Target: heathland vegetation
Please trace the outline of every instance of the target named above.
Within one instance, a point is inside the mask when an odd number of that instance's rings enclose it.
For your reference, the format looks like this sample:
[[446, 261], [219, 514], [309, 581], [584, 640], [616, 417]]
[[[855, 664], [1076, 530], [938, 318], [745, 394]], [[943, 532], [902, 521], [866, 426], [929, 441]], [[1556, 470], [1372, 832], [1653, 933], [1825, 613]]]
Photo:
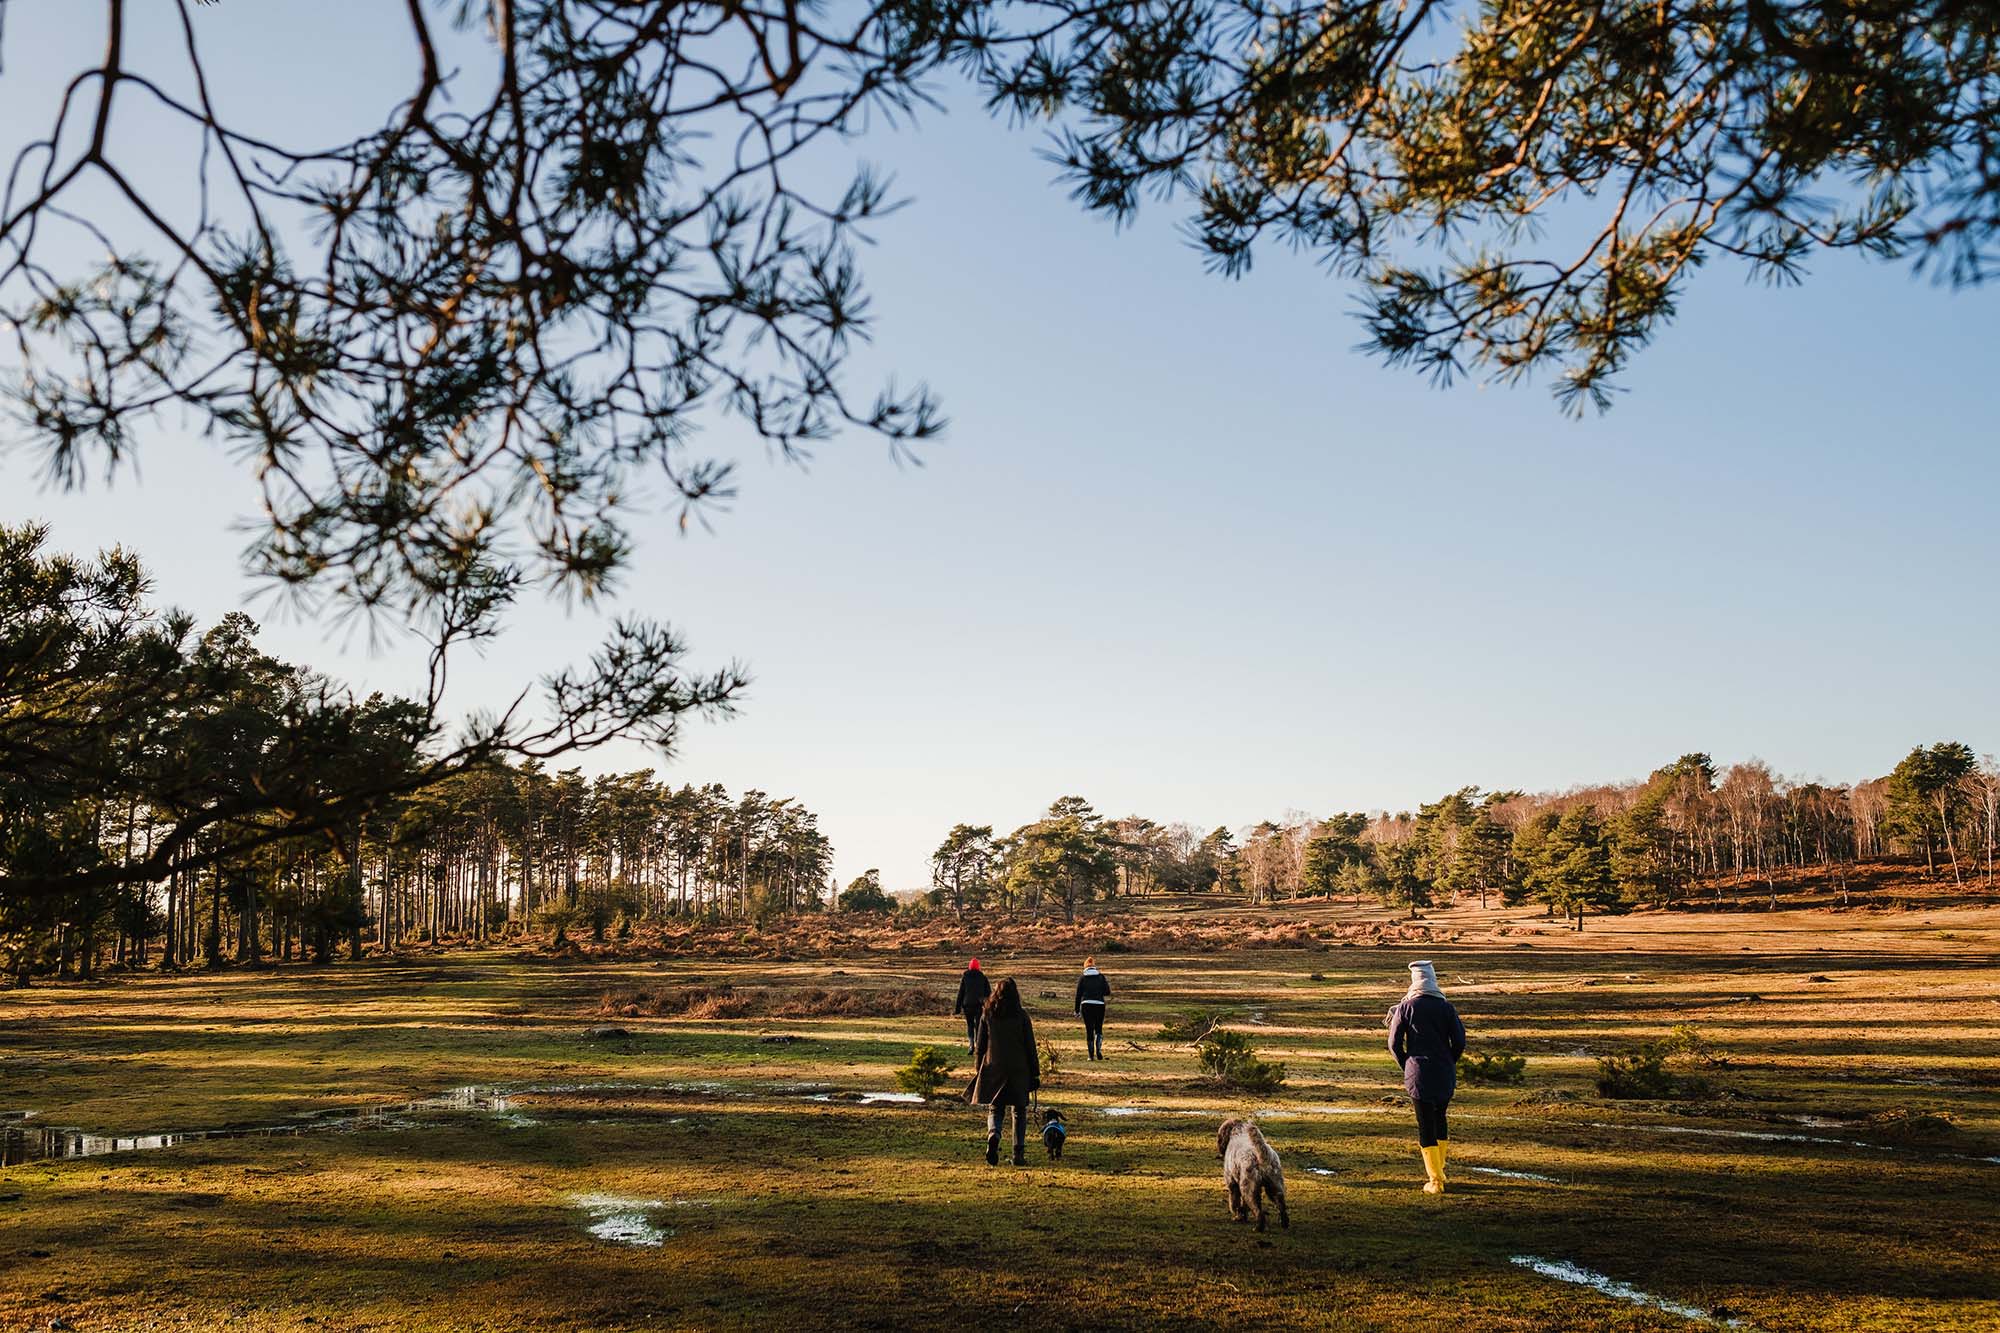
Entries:
[[[553, 957], [486, 946], [377, 958], [333, 969], [144, 974], [42, 984], [0, 999], [0, 1074], [8, 1091], [0, 1139], [63, 1123], [124, 1136], [236, 1124], [329, 1126], [297, 1135], [216, 1139], [79, 1161], [32, 1160], [0, 1173], [0, 1326], [86, 1329], [439, 1330], [934, 1326], [940, 1319], [1053, 1328], [1579, 1329], [1666, 1333], [1693, 1325], [1640, 1299], [1675, 1303], [1772, 1332], [1990, 1330], [2000, 1315], [2000, 1228], [1992, 1225], [2000, 1135], [1994, 910], [1973, 904], [1904, 912], [1751, 911], [1624, 915], [1579, 938], [1526, 907], [1463, 908], [1443, 941], [1423, 944], [1495, 1076], [1464, 1083], [1455, 1102], [1451, 1192], [1427, 1198], [1396, 1068], [1383, 1049], [1382, 1013], [1401, 992], [1408, 949], [1321, 938], [1349, 926], [1407, 929], [1389, 908], [1323, 902], [1199, 907], [1161, 896], [1093, 929], [1132, 942], [1146, 916], [1214, 932], [1199, 950], [1169, 942], [1103, 958], [1117, 991], [1102, 1062], [1087, 1062], [1067, 1005], [1081, 958], [1060, 924], [1014, 925], [1019, 953], [985, 961], [1019, 983], [1041, 1039], [1062, 1052], [1039, 1093], [1072, 1127], [1062, 1162], [986, 1167], [982, 1118], [955, 1100], [968, 1071], [951, 998], [962, 955], [890, 945], [831, 958], [762, 956], [764, 932], [739, 927], [705, 957], [606, 949]], [[1292, 1228], [1263, 1237], [1228, 1222], [1215, 1154], [1216, 1124], [1251, 1110], [1285, 1161]], [[1274, 1090], [1250, 1093], [1210, 1075], [1192, 1042], [1215, 1015], [1286, 1076]], [[955, 1067], [928, 1106], [895, 1099], [895, 1074], [924, 1046]], [[603, 994], [668, 1000], [604, 1019]], [[1302, 946], [1240, 947], [1277, 927], [1301, 931]], [[480, 1093], [403, 1111], [410, 1100], [469, 1085]], [[586, 1041], [586, 1026], [609, 1021], [626, 1035]], [[399, 1108], [371, 1121], [340, 1118], [366, 1106]]]

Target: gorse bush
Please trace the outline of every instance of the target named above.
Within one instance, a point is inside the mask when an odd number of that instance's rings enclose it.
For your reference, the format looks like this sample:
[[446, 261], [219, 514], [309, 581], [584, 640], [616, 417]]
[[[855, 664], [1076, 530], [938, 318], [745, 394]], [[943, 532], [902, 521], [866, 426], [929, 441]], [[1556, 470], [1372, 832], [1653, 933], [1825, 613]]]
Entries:
[[956, 1067], [933, 1046], [915, 1047], [910, 1063], [894, 1073], [895, 1082], [902, 1091], [919, 1094], [927, 1099], [933, 1098]]
[[1596, 1086], [1600, 1096], [1619, 1099], [1657, 1099], [1707, 1096], [1712, 1090], [1707, 1080], [1695, 1075], [1681, 1074], [1670, 1068], [1668, 1062], [1674, 1052], [1666, 1042], [1651, 1042], [1628, 1055], [1607, 1057], [1599, 1059]]
[[1723, 1067], [1728, 1063], [1727, 1059], [1714, 1049], [1700, 1029], [1690, 1023], [1676, 1026], [1661, 1045], [1668, 1059], [1680, 1060], [1693, 1065], [1709, 1068]]
[[1460, 1061], [1458, 1073], [1469, 1082], [1499, 1085], [1519, 1084], [1524, 1080], [1527, 1061], [1525, 1057], [1502, 1051], [1469, 1056]]
[[573, 906], [559, 901], [544, 904], [535, 911], [536, 925], [550, 934], [550, 946], [560, 948], [568, 944], [568, 931], [574, 928], [578, 922], [578, 912]]
[[1242, 1033], [1226, 1029], [1216, 1029], [1203, 1039], [1197, 1048], [1200, 1067], [1211, 1078], [1227, 1087], [1252, 1092], [1270, 1092], [1282, 1085], [1286, 1077], [1285, 1064], [1260, 1060]]

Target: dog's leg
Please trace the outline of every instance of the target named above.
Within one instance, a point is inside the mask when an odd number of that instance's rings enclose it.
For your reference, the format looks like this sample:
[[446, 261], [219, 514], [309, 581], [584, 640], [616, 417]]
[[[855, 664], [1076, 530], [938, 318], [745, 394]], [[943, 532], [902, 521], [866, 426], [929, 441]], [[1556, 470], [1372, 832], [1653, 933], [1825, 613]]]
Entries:
[[1256, 1230], [1261, 1233], [1266, 1230], [1266, 1212], [1264, 1200], [1268, 1187], [1261, 1179], [1252, 1192], [1252, 1200], [1255, 1206]]
[[1289, 1230], [1289, 1220], [1287, 1203], [1284, 1190], [1280, 1188], [1274, 1195], [1278, 1208], [1281, 1228]]
[[1227, 1182], [1229, 1209], [1232, 1219], [1240, 1223], [1249, 1220], [1249, 1211], [1244, 1202], [1239, 1183], [1233, 1178]]

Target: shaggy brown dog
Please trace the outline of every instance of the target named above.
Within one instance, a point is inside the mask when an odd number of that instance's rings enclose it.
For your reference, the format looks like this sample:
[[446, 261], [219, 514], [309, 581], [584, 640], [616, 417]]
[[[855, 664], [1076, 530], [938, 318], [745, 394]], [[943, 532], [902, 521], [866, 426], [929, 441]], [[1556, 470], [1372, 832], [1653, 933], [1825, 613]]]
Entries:
[[1238, 1222], [1248, 1221], [1254, 1206], [1257, 1231], [1266, 1230], [1266, 1197], [1276, 1203], [1281, 1227], [1289, 1229], [1289, 1221], [1283, 1172], [1279, 1156], [1266, 1140], [1255, 1124], [1244, 1118], [1233, 1118], [1222, 1122], [1217, 1135], [1218, 1155], [1221, 1159], [1231, 1215]]

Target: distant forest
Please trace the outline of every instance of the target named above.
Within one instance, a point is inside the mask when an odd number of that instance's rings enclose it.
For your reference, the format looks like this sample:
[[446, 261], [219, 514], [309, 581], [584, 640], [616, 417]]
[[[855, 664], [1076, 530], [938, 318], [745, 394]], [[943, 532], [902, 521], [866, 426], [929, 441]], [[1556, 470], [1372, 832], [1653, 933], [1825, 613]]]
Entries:
[[925, 905], [950, 912], [1060, 909], [1069, 917], [1085, 901], [1117, 895], [1221, 892], [1261, 904], [1308, 896], [1368, 898], [1412, 911], [1457, 900], [1539, 902], [1581, 929], [1588, 914], [1639, 905], [1665, 906], [1730, 877], [1762, 880], [1775, 893], [1777, 872], [1821, 867], [1837, 876], [1856, 862], [1897, 854], [1920, 857], [1933, 878], [1995, 885], [1996, 841], [2000, 841], [2000, 767], [1958, 742], [1916, 747], [1886, 776], [1844, 786], [1781, 778], [1758, 759], [1720, 769], [1705, 752], [1684, 755], [1640, 781], [1537, 794], [1464, 787], [1411, 812], [1298, 815], [1237, 830], [1099, 817], [1081, 798], [1064, 797], [1040, 820], [999, 838], [991, 826], [958, 825], [933, 854], [933, 882]]
[[[184, 967], [332, 958], [415, 943], [543, 932], [558, 946], [577, 933], [623, 937], [648, 920], [761, 920], [812, 911], [1055, 914], [1071, 921], [1091, 901], [1175, 893], [1231, 895], [1256, 905], [1315, 895], [1370, 899], [1413, 911], [1454, 900], [1537, 902], [1581, 927], [1589, 915], [1638, 904], [1667, 905], [1719, 882], [1850, 863], [1896, 853], [1919, 858], [1935, 879], [1993, 885], [2000, 824], [2000, 768], [1956, 741], [1916, 747], [1886, 776], [1845, 786], [1783, 779], [1758, 760], [1720, 768], [1705, 754], [1686, 754], [1640, 781], [1543, 795], [1464, 787], [1412, 812], [1297, 815], [1236, 830], [1103, 816], [1075, 795], [1011, 833], [960, 823], [933, 852], [931, 886], [898, 904], [872, 870], [835, 892], [831, 844], [798, 800], [707, 785], [668, 786], [648, 771], [591, 777], [546, 761], [600, 743], [591, 720], [606, 712], [658, 714], [641, 661], [613, 663], [621, 694], [599, 698], [574, 681], [549, 682], [568, 722], [541, 734], [476, 722], [447, 738], [432, 701], [353, 697], [322, 675], [262, 653], [249, 618], [234, 613], [206, 631], [148, 604], [144, 571], [120, 551], [86, 562], [47, 553], [41, 528], [0, 528], [0, 976], [91, 975], [104, 967]], [[726, 706], [735, 676], [692, 685], [660, 666], [667, 712]]]

